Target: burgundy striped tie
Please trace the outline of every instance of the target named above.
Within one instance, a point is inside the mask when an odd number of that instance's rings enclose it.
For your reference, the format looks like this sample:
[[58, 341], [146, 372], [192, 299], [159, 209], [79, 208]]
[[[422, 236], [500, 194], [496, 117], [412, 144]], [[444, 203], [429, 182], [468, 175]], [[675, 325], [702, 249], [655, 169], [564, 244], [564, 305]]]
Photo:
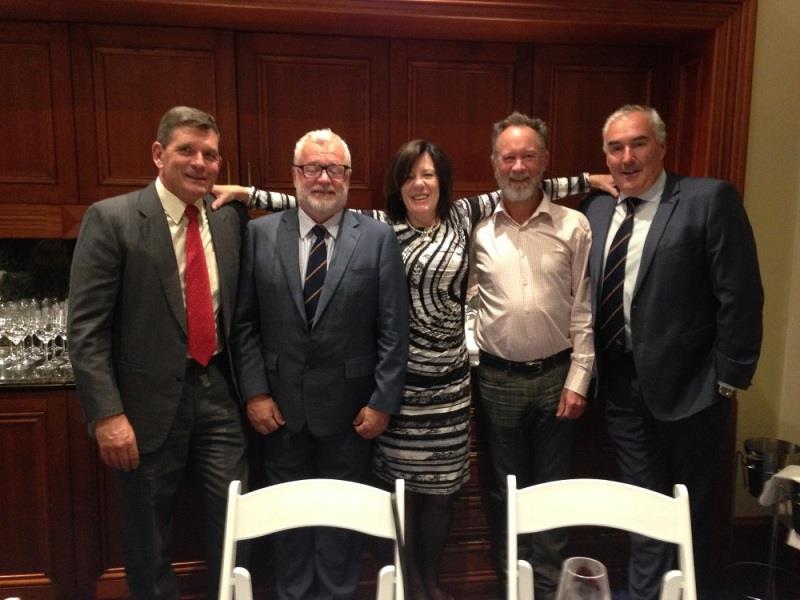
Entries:
[[632, 233], [635, 208], [642, 200], [638, 198], [631, 197], [625, 199], [626, 207], [626, 214], [622, 223], [617, 231], [607, 254], [602, 285], [601, 301], [598, 307], [597, 324], [596, 330], [597, 336], [596, 345], [599, 351], [607, 355], [620, 355], [625, 352], [625, 324], [623, 302], [623, 296], [625, 277], [625, 269], [628, 245]]
[[326, 229], [320, 225], [315, 225], [311, 231], [315, 236], [309, 253], [303, 291], [306, 312], [309, 329], [313, 327], [316, 310], [325, 279], [327, 268], [327, 249], [325, 241]]

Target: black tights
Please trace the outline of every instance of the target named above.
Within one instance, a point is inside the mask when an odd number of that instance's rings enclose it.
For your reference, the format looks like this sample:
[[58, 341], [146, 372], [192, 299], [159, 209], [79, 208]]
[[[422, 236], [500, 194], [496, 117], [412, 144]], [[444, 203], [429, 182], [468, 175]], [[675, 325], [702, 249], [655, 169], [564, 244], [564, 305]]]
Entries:
[[452, 598], [439, 588], [439, 571], [442, 558], [450, 531], [452, 516], [453, 495], [439, 495], [412, 493], [405, 493], [405, 538], [412, 600], [436, 600]]

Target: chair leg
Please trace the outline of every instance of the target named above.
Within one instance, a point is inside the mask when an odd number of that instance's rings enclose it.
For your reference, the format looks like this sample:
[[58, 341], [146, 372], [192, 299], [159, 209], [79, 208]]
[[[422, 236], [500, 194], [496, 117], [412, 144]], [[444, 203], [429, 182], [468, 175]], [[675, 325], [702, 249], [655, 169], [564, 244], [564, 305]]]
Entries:
[[234, 596], [235, 600], [253, 600], [251, 576], [248, 570], [242, 567], [237, 567], [233, 569], [234, 585]]
[[392, 565], [387, 565], [379, 570], [376, 593], [376, 600], [403, 600], [402, 598], [398, 598], [395, 592], [396, 588], [396, 576], [395, 567]]
[[518, 560], [518, 600], [533, 600], [534, 596], [534, 576], [533, 569], [530, 563], [524, 560]]
[[680, 570], [671, 570], [665, 574], [663, 578], [659, 600], [680, 600], [682, 591], [684, 584], [684, 577]]

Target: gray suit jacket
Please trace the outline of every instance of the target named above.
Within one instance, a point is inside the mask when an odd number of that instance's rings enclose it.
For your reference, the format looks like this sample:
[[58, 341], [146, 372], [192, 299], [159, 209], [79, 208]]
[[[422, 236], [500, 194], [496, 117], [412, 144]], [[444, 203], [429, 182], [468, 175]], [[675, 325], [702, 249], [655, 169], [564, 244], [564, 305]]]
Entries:
[[290, 430], [296, 431], [307, 425], [313, 435], [330, 435], [351, 429], [354, 416], [364, 405], [389, 413], [397, 413], [401, 400], [407, 361], [408, 337], [408, 295], [399, 245], [391, 228], [371, 218], [345, 210], [317, 310], [314, 329], [309, 331], [304, 308], [298, 253], [299, 228], [297, 209], [259, 218], [249, 223], [243, 251], [238, 304], [232, 339], [242, 396], [245, 400], [259, 394], [270, 394], [276, 400]]
[[[143, 189], [92, 204], [84, 217], [73, 258], [70, 287], [68, 340], [78, 391], [87, 422], [124, 411], [133, 426], [140, 452], [147, 452], [160, 446], [172, 426], [182, 389], [187, 353], [186, 318], [177, 263], [165, 214], [153, 183]], [[236, 301], [240, 245], [247, 214], [235, 203], [218, 211], [206, 209], [218, 265], [221, 299], [222, 329], [226, 347], [232, 319], [231, 310]]]
[[[739, 195], [730, 183], [718, 180], [686, 177], [668, 173], [664, 192], [646, 239], [631, 305], [632, 350], [644, 401], [657, 419], [677, 420], [698, 412], [720, 399], [716, 387], [719, 380], [742, 389], [748, 387], [756, 367], [761, 345], [763, 294], [753, 234]], [[590, 220], [594, 240], [589, 262], [594, 304], [599, 293], [605, 243], [616, 200], [607, 194], [599, 193], [588, 197], [581, 208]], [[599, 374], [602, 382], [603, 357], [598, 355]]]

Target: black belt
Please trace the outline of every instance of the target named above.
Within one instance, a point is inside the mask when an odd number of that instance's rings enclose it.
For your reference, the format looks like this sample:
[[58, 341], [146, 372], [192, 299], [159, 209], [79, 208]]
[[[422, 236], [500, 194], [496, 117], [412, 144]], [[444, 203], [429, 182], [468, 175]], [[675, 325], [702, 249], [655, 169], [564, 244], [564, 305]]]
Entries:
[[209, 369], [213, 365], [222, 368], [226, 366], [226, 354], [222, 351], [213, 355], [206, 366], [200, 364], [192, 358], [186, 358], [186, 366], [187, 370], [194, 369], [204, 371]]
[[572, 349], [568, 348], [560, 352], [545, 358], [537, 360], [521, 362], [511, 361], [499, 357], [479, 349], [479, 355], [480, 365], [511, 371], [533, 374], [541, 373], [561, 363], [569, 360], [571, 355]]

